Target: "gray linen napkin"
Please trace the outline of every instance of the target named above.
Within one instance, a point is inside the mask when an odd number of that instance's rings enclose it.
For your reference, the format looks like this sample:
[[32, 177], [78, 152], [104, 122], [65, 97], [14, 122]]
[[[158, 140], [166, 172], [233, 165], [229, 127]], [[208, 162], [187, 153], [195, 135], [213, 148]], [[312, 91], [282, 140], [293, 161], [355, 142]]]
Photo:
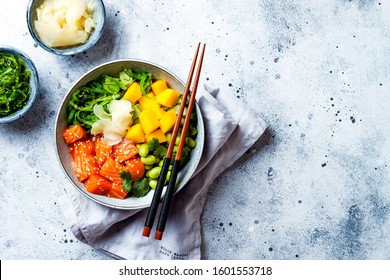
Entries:
[[233, 96], [205, 86], [204, 90], [198, 93], [198, 103], [202, 112], [206, 132], [205, 144], [201, 161], [195, 174], [185, 187], [178, 193], [174, 197], [163, 238], [161, 241], [154, 240], [154, 228], [149, 238], [143, 237], [142, 233], [148, 209], [133, 211], [112, 209], [98, 204], [88, 199], [74, 188], [66, 188], [64, 194], [58, 199], [67, 223], [77, 239], [118, 258], [129, 259], [201, 259], [200, 248], [201, 243], [200, 220], [208, 189], [217, 176], [230, 166], [246, 152], [264, 132], [267, 126], [260, 116], [239, 100]]

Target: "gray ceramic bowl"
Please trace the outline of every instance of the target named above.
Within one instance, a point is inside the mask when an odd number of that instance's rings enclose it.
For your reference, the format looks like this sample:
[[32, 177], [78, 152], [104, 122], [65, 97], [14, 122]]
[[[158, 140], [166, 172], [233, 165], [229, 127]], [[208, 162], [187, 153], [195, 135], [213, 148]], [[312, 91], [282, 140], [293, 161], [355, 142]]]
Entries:
[[40, 38], [34, 26], [34, 22], [37, 18], [36, 9], [46, 0], [30, 0], [27, 9], [27, 23], [29, 31], [31, 35], [37, 44], [45, 50], [54, 54], [59, 55], [72, 55], [83, 52], [87, 50], [93, 46], [99, 39], [102, 35], [104, 30], [105, 20], [106, 15], [105, 12], [105, 8], [104, 4], [102, 0], [95, 0], [97, 4], [97, 8], [94, 12], [93, 16], [97, 23], [96, 27], [85, 44], [70, 47], [66, 48], [52, 48], [44, 44]]
[[[68, 146], [63, 139], [62, 134], [63, 130], [67, 127], [66, 107], [74, 91], [81, 86], [103, 74], [113, 75], [117, 77], [118, 74], [124, 67], [136, 70], [144, 70], [153, 74], [156, 78], [165, 79], [170, 87], [182, 93], [184, 89], [184, 83], [176, 76], [167, 70], [153, 63], [132, 59], [125, 59], [121, 60], [117, 60], [103, 64], [89, 71], [73, 84], [65, 96], [61, 104], [56, 118], [55, 129], [55, 139], [56, 151], [62, 168], [74, 187], [88, 198], [96, 202], [109, 207], [120, 209], [140, 209], [149, 207], [155, 190], [151, 190], [145, 197], [138, 198], [132, 197], [125, 198], [124, 200], [106, 197], [101, 195], [95, 195], [88, 192], [82, 183], [79, 183], [73, 171], [71, 164], [71, 157], [68, 150]], [[177, 191], [181, 190], [193, 175], [200, 161], [204, 144], [204, 126], [201, 112], [197, 103], [195, 107], [198, 121], [197, 126], [198, 133], [196, 140], [197, 146], [191, 151], [191, 159], [178, 175], [177, 184]], [[165, 193], [165, 187], [163, 193]]]
[[26, 54], [19, 50], [15, 48], [8, 46], [0, 46], [0, 53], [16, 55], [22, 58], [26, 66], [31, 73], [30, 80], [30, 95], [27, 104], [23, 108], [8, 116], [4, 117], [0, 117], [0, 123], [7, 123], [18, 119], [24, 115], [32, 106], [36, 98], [38, 91], [39, 82], [38, 73], [35, 66], [33, 62]]

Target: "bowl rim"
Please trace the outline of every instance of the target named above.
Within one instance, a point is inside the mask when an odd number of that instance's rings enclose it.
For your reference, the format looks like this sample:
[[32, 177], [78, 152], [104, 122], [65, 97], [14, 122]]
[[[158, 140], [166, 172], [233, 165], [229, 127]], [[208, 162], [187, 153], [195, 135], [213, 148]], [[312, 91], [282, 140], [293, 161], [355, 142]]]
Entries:
[[25, 106], [12, 114], [5, 117], [0, 117], [0, 123], [8, 123], [20, 118], [26, 114], [26, 113], [32, 106], [35, 101], [38, 94], [39, 81], [38, 72], [35, 65], [33, 61], [27, 54], [20, 50], [14, 47], [6, 45], [0, 45], [0, 53], [11, 53], [18, 56], [23, 60], [25, 64], [27, 69], [31, 71], [30, 80], [30, 90], [29, 94], [30, 94], [28, 101]]
[[[26, 17], [27, 25], [29, 32], [33, 39], [40, 47], [49, 52], [53, 54], [66, 56], [78, 54], [88, 50], [90, 48], [95, 45], [102, 35], [105, 28], [106, 14], [105, 6], [103, 0], [96, 0], [98, 4], [101, 8], [102, 17], [101, 18], [101, 22], [98, 23], [99, 28], [93, 31], [85, 44], [79, 45], [73, 47], [65, 48], [52, 48], [43, 43], [36, 32], [33, 26], [32, 21], [32, 13], [33, 5], [37, 0], [30, 0], [27, 6]], [[92, 36], [93, 32], [97, 32], [97, 36]], [[40, 0], [43, 2], [44, 0]]]
[[[54, 136], [56, 155], [62, 170], [75, 189], [89, 199], [99, 204], [113, 209], [130, 210], [141, 210], [150, 207], [151, 202], [137, 205], [138, 206], [128, 206], [114, 205], [100, 200], [92, 194], [82, 190], [70, 177], [60, 156], [59, 149], [59, 142], [62, 138], [57, 136], [58, 130], [58, 126], [61, 115], [61, 111], [69, 95], [76, 89], [76, 85], [87, 76], [110, 64], [123, 63], [143, 63], [157, 68], [172, 76], [184, 89], [185, 83], [179, 77], [166, 68], [159, 65], [153, 62], [146, 60], [134, 58], [125, 58], [121, 59], [117, 59], [106, 62], [94, 67], [83, 74], [71, 85], [63, 97], [62, 101], [60, 102], [55, 120]], [[203, 154], [205, 137], [205, 128], [201, 110], [197, 101], [195, 101], [195, 108], [197, 115], [198, 127], [201, 127], [202, 131], [199, 135], [202, 139], [202, 144], [198, 148], [199, 159], [189, 172], [191, 173], [191, 176], [185, 179], [182, 184], [181, 187], [175, 190], [174, 195], [180, 191], [192, 178], [201, 161], [201, 155]], [[165, 187], [161, 197], [161, 201], [165, 195]]]

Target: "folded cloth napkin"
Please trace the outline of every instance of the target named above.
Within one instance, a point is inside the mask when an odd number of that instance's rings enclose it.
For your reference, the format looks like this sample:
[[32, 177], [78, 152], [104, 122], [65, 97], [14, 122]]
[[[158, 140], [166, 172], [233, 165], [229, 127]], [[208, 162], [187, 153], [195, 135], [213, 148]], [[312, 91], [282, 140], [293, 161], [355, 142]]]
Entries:
[[207, 191], [212, 183], [224, 170], [230, 166], [248, 150], [264, 132], [266, 128], [266, 124], [259, 115], [238, 99], [233, 96], [205, 86], [203, 91], [198, 93], [198, 103], [202, 112], [205, 128], [205, 143], [201, 161], [194, 175], [184, 188], [174, 196], [162, 241], [155, 240], [153, 230], [149, 238], [142, 236], [145, 221], [148, 209], [134, 211], [113, 209], [101, 205], [91, 201], [74, 188], [66, 188], [64, 194], [58, 199], [67, 223], [77, 239], [118, 258], [127, 259], [190, 259], [195, 260], [201, 258], [200, 248], [201, 242], [200, 219], [207, 195]]

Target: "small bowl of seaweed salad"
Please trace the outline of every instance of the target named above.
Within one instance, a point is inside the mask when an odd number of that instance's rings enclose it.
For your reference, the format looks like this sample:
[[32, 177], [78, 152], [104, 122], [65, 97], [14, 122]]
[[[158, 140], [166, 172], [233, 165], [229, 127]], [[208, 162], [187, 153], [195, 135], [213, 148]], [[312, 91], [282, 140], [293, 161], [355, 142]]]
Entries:
[[8, 46], [0, 46], [0, 123], [7, 123], [16, 120], [25, 114], [31, 107], [36, 97], [38, 88], [38, 75], [34, 64], [28, 56], [19, 50]]

